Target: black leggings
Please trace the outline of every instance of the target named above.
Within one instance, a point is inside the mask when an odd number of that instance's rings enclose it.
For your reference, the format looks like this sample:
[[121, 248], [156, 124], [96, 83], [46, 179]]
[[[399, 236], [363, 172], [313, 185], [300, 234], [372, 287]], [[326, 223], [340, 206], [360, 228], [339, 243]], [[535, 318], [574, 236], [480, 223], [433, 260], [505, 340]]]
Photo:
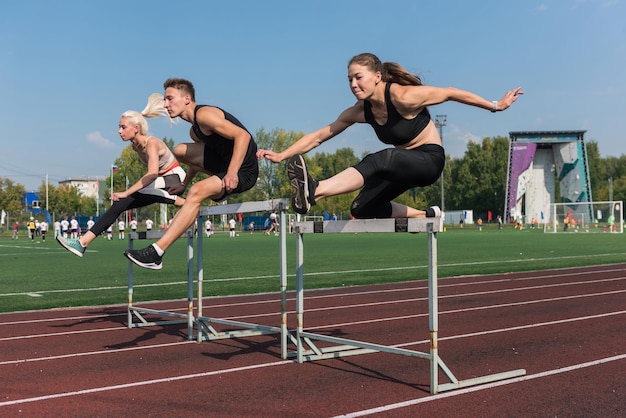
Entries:
[[392, 210], [391, 201], [411, 188], [431, 185], [441, 176], [445, 163], [445, 153], [443, 147], [435, 144], [427, 144], [413, 149], [389, 148], [367, 156], [354, 167], [364, 177], [365, 183], [359, 194], [351, 204], [351, 214], [356, 218], [362, 219], [375, 218], [391, 218]]
[[136, 192], [123, 199], [114, 202], [110, 209], [105, 212], [97, 221], [90, 230], [92, 232], [97, 236], [99, 235], [115, 222], [119, 215], [123, 213], [127, 210], [147, 206], [154, 203], [161, 203], [172, 204], [172, 199], [165, 196], [143, 194]]

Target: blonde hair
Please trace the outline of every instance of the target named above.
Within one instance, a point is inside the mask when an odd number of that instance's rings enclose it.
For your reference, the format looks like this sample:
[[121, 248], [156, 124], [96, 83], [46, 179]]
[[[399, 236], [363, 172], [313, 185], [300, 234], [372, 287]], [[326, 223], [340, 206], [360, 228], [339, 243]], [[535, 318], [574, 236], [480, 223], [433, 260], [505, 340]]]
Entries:
[[[149, 96], [147, 106], [140, 112], [129, 110], [126, 111], [120, 116], [126, 119], [129, 123], [140, 127], [140, 133], [146, 135], [148, 132], [148, 123], [145, 118], [154, 118], [164, 116], [169, 117], [167, 110], [163, 107], [164, 102], [164, 98], [162, 94], [154, 93]], [[170, 122], [174, 122], [170, 117]]]
[[349, 62], [349, 65], [354, 64], [358, 64], [366, 67], [373, 72], [380, 72], [382, 76], [382, 81], [404, 85], [421, 85], [423, 84], [420, 78], [416, 75], [410, 73], [400, 65], [394, 62], [388, 62], [382, 63], [376, 55], [369, 53], [363, 53], [353, 57]]

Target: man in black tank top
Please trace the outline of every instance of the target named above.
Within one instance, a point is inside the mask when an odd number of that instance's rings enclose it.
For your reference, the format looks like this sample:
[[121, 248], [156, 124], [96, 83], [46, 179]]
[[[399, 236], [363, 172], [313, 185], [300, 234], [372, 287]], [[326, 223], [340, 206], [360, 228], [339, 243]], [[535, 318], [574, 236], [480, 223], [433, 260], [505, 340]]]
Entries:
[[184, 183], [170, 187], [170, 193], [182, 193], [198, 172], [205, 172], [210, 177], [196, 183], [190, 188], [185, 202], [161, 239], [152, 245], [140, 250], [127, 250], [124, 255], [138, 265], [145, 268], [162, 269], [162, 257], [167, 248], [191, 226], [195, 220], [202, 202], [206, 199], [221, 201], [233, 194], [241, 193], [250, 189], [254, 186], [258, 177], [258, 161], [256, 157], [257, 147], [253, 137], [239, 120], [229, 113], [215, 106], [195, 105], [195, 88], [189, 80], [173, 78], [165, 82], [164, 106], [172, 118], [178, 117], [192, 124], [190, 135], [194, 142], [180, 144], [175, 147], [174, 153], [179, 161], [189, 166]]

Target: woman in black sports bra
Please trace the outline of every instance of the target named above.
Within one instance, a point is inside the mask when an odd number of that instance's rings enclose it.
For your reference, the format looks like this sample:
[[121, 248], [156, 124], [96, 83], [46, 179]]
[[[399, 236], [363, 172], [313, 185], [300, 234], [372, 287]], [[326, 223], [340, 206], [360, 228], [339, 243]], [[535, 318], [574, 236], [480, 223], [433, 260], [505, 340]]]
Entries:
[[[507, 92], [501, 100], [491, 102], [473, 93], [454, 88], [443, 88], [424, 86], [418, 76], [409, 73], [399, 64], [389, 62], [383, 63], [373, 54], [365, 53], [352, 57], [347, 68], [351, 90], [357, 100], [356, 104], [342, 112], [334, 122], [301, 138], [281, 153], [263, 149], [257, 152], [257, 157], [277, 162], [289, 159], [288, 172], [292, 187], [292, 204], [295, 211], [304, 215], [316, 201], [325, 197], [361, 190], [351, 206], [351, 214], [356, 218], [397, 218], [439, 216], [442, 211], [435, 206], [422, 211], [394, 202], [395, 198], [411, 188], [433, 184], [440, 176], [445, 164], [445, 154], [438, 131], [430, 117], [427, 107], [449, 101], [454, 101], [496, 112], [505, 110], [523, 93], [519, 87]], [[360, 163], [326, 180], [316, 181], [309, 176], [302, 155], [342, 132], [354, 123], [368, 123], [373, 127], [378, 138], [383, 142], [395, 146], [366, 156]]]

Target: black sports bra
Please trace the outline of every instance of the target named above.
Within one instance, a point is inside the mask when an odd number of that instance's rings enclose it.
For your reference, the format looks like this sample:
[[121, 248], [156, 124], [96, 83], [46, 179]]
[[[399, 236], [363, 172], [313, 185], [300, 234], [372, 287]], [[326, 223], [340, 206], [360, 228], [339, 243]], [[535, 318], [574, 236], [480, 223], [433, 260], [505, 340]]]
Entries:
[[364, 114], [366, 122], [372, 126], [375, 131], [377, 136], [383, 143], [393, 145], [403, 145], [418, 136], [425, 128], [431, 120], [430, 114], [426, 106], [414, 119], [406, 119], [400, 115], [391, 102], [390, 93], [390, 85], [393, 83], [387, 83], [385, 90], [385, 99], [387, 110], [387, 121], [383, 126], [377, 123], [371, 109], [371, 103], [365, 99], [364, 104]]

